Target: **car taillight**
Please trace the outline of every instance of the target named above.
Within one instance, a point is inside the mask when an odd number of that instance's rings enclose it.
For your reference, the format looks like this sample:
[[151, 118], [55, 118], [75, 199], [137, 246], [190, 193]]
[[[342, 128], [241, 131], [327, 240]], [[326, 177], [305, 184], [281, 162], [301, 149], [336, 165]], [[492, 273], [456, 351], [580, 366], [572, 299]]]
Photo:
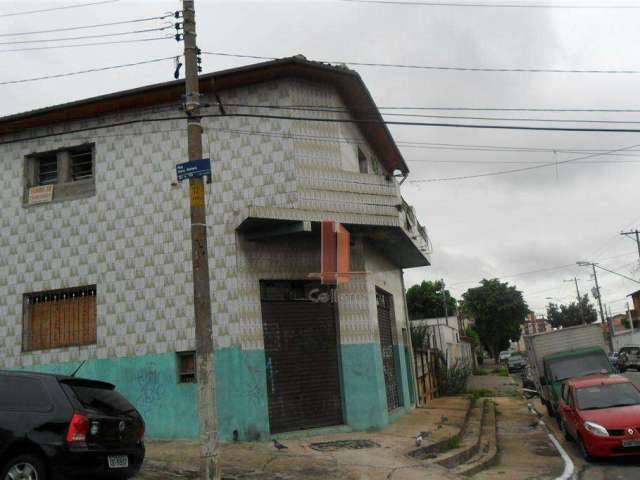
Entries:
[[86, 437], [89, 431], [90, 426], [89, 421], [87, 417], [83, 415], [75, 412], [69, 424], [69, 425], [66, 437], [67, 442], [71, 443], [76, 442], [82, 442], [86, 441]]

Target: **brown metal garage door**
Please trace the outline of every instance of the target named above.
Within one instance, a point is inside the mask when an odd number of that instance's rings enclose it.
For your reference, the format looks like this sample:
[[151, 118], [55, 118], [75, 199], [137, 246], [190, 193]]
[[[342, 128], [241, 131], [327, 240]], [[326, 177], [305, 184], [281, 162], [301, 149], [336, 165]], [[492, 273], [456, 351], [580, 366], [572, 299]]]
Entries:
[[395, 325], [395, 320], [393, 312], [393, 299], [392, 295], [380, 289], [376, 289], [377, 309], [380, 337], [383, 367], [388, 410], [392, 410], [400, 406], [396, 369], [393, 346], [393, 329]]
[[[262, 311], [268, 390], [270, 430], [274, 433], [342, 424], [342, 413], [338, 358], [338, 335], [335, 303], [318, 303], [309, 301], [303, 292], [309, 292], [310, 282], [289, 282], [290, 292], [283, 294], [289, 287], [278, 281], [275, 295], [265, 294], [268, 289], [262, 288]], [[267, 282], [272, 286], [276, 282]]]

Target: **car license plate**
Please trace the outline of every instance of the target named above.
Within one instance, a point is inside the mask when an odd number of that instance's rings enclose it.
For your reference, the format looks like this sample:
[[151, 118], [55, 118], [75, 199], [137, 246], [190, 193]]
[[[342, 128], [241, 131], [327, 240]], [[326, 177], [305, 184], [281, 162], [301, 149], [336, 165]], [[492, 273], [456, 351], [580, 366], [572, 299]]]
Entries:
[[128, 456], [126, 455], [117, 455], [113, 456], [108, 456], [108, 464], [109, 468], [127, 468], [128, 466]]
[[640, 440], [624, 440], [623, 443], [623, 447], [636, 447], [640, 446]]

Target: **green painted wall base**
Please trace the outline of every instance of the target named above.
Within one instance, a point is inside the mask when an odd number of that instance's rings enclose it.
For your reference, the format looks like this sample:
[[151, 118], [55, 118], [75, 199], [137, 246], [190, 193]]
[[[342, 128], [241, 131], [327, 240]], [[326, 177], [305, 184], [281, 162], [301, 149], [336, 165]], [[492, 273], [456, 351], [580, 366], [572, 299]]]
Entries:
[[[110, 382], [137, 407], [145, 419], [147, 437], [155, 439], [194, 439], [198, 437], [197, 398], [197, 385], [192, 383], [178, 383], [175, 353], [165, 354], [93, 360], [88, 360], [78, 372], [79, 377], [92, 378]], [[243, 350], [237, 347], [216, 350], [214, 357], [216, 376], [216, 396], [218, 408], [218, 437], [221, 442], [231, 442], [236, 438], [242, 441], [262, 441], [270, 439], [264, 350]], [[380, 344], [361, 344], [357, 345], [341, 345], [340, 354], [344, 425], [321, 430], [325, 433], [358, 430], [376, 430], [384, 427], [410, 409], [408, 375], [404, 348], [396, 349], [396, 368], [403, 407], [390, 413], [387, 409]], [[70, 374], [78, 367], [78, 362], [53, 364], [26, 367], [22, 369], [50, 373]], [[305, 432], [293, 432], [287, 435], [313, 434], [318, 429]]]

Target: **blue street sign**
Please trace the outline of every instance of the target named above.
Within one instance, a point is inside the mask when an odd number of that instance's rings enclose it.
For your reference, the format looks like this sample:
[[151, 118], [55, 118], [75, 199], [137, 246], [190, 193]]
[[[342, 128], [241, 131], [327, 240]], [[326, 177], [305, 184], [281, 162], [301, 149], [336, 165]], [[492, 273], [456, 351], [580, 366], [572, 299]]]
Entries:
[[207, 176], [211, 177], [211, 163], [209, 158], [196, 160], [179, 164], [176, 165], [177, 180], [180, 181], [187, 179]]

